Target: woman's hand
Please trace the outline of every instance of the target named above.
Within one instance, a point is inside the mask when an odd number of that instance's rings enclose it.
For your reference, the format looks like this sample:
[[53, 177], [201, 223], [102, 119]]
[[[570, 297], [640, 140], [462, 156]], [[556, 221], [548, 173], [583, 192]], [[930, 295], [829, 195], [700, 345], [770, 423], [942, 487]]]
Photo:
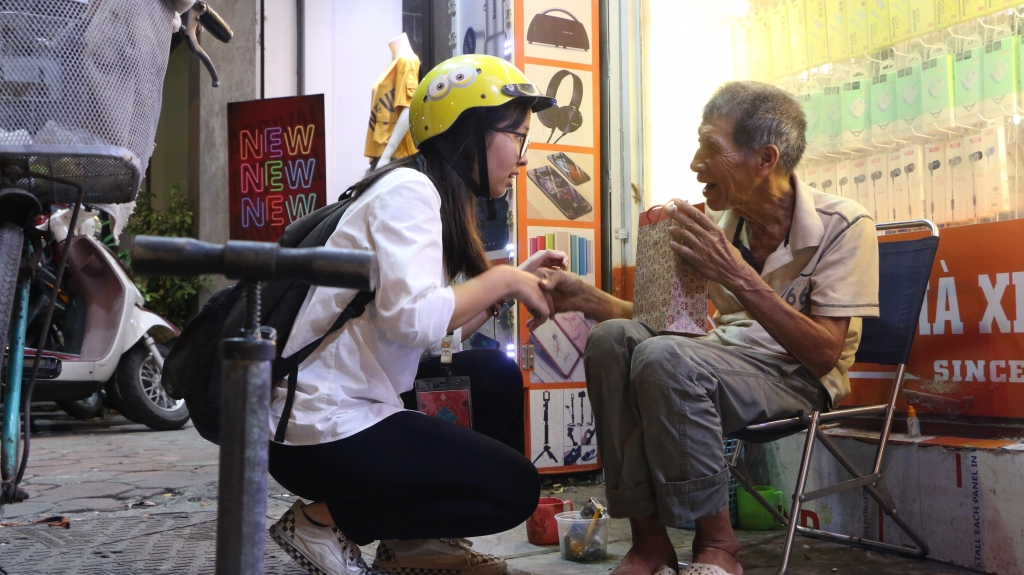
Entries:
[[546, 250], [539, 250], [518, 266], [519, 270], [532, 273], [541, 268], [550, 268], [567, 270], [569, 262], [567, 254], [561, 251], [544, 249]]
[[514, 269], [512, 295], [524, 305], [532, 316], [527, 322], [528, 329], [532, 330], [537, 328], [547, 320], [553, 309], [551, 295], [544, 289], [546, 281], [532, 274]]

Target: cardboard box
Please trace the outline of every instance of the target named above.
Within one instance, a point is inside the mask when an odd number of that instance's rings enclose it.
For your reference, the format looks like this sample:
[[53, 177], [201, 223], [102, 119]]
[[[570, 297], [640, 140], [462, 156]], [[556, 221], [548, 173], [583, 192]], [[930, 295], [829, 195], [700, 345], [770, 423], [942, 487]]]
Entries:
[[862, 205], [868, 213], [874, 217], [875, 212], [874, 197], [871, 191], [871, 182], [869, 179], [870, 170], [869, 163], [869, 158], [863, 157], [854, 159], [850, 161], [850, 179], [856, 201]]
[[770, 81], [774, 79], [773, 48], [770, 20], [770, 9], [763, 8], [753, 12], [749, 29], [749, 57], [752, 73], [751, 77], [756, 80], [763, 81]]
[[979, 162], [984, 164], [985, 177], [984, 186], [985, 193], [979, 195], [979, 202], [984, 198], [987, 204], [985, 212], [991, 217], [996, 217], [1000, 219], [1010, 219], [1015, 208], [1008, 184], [1008, 171], [1006, 147], [1006, 128], [1001, 123], [982, 129], [981, 141], [978, 150], [983, 154], [983, 159]]
[[866, 6], [867, 14], [869, 39], [868, 40], [870, 51], [876, 51], [881, 50], [888, 47], [892, 44], [889, 2], [869, 1]]
[[1019, 36], [1010, 36], [985, 44], [982, 70], [984, 75], [982, 113], [986, 119], [1002, 119], [1005, 115], [1017, 114], [1018, 104], [1018, 78], [1020, 41]]
[[809, 163], [804, 169], [803, 178], [802, 180], [805, 185], [820, 190], [820, 184], [818, 179], [819, 169], [819, 165], [816, 163]]
[[[850, 54], [851, 58], [871, 52], [870, 28], [868, 16], [868, 4], [867, 0], [847, 0], [846, 4], [847, 24], [847, 30], [849, 38]], [[835, 60], [835, 55], [831, 57]]]
[[984, 81], [982, 74], [983, 46], [976, 46], [956, 53], [954, 57], [954, 104], [957, 123], [971, 125], [982, 121], [981, 106]]
[[888, 0], [891, 40], [893, 43], [902, 42], [912, 37], [914, 32], [913, 27], [912, 0]]
[[845, 82], [842, 87], [842, 142], [844, 146], [855, 145], [864, 145], [869, 143], [871, 135], [870, 123], [871, 108], [869, 104], [871, 91], [871, 79], [864, 77]]
[[936, 31], [937, 9], [935, 0], [910, 0], [912, 20], [913, 35], [918, 36], [930, 33]]
[[910, 136], [921, 132], [924, 123], [923, 112], [923, 103], [921, 79], [922, 69], [921, 62], [902, 68], [897, 71], [896, 85], [897, 105], [897, 133], [902, 136]]
[[826, 14], [826, 0], [806, 0], [805, 5], [807, 60], [807, 67], [816, 67], [829, 62], [828, 21]]
[[865, 191], [871, 196], [869, 202], [872, 206], [870, 210], [877, 223], [892, 221], [891, 213], [892, 209], [890, 200], [891, 196], [887, 157], [888, 153], [880, 153], [867, 158], [867, 180], [864, 187]]
[[856, 200], [853, 183], [850, 177], [850, 170], [851, 162], [848, 160], [840, 161], [835, 164], [836, 190], [835, 194], [848, 199]]
[[835, 194], [837, 190], [835, 164], [830, 162], [825, 162], [820, 165], [818, 176], [820, 184], [818, 189], [823, 192], [831, 194]]
[[804, 0], [789, 0], [788, 5], [790, 48], [791, 69], [794, 73], [802, 71], [808, 68], [806, 25], [806, 17]]
[[[906, 187], [904, 182], [902, 162], [902, 154], [900, 149], [887, 154], [887, 168], [885, 172], [888, 186], [888, 209], [884, 217], [879, 213], [879, 221], [899, 221], [907, 219], [909, 201], [906, 195]], [[880, 211], [879, 203], [876, 195], [876, 211]]]
[[770, 9], [770, 24], [773, 77], [777, 79], [787, 75], [793, 71], [790, 50], [789, 10], [787, 2], [780, 2]]
[[955, 123], [953, 61], [953, 56], [949, 54], [942, 54], [922, 62], [921, 82], [922, 86], [923, 134], [937, 135], [944, 129], [951, 129]]
[[943, 224], [951, 221], [950, 208], [951, 199], [950, 194], [951, 181], [948, 166], [946, 160], [946, 148], [943, 142], [935, 142], [923, 146], [923, 156], [924, 168], [929, 173], [924, 178], [925, 199], [927, 207], [926, 218], [931, 220], [937, 224]]
[[924, 172], [923, 155], [921, 146], [914, 145], [900, 150], [901, 158], [900, 162], [904, 181], [905, 195], [907, 199], [906, 206], [899, 206], [898, 214], [902, 220], [911, 219], [922, 219], [926, 217], [924, 186]]
[[833, 61], [849, 58], [851, 53], [849, 32], [847, 26], [847, 14], [846, 5], [849, 0], [826, 0], [827, 35], [829, 58]]
[[971, 163], [968, 159], [967, 142], [965, 138], [955, 139], [945, 143], [946, 155], [946, 163], [950, 175], [951, 185], [950, 184], [951, 194], [949, 221], [957, 222], [968, 221], [972, 217], [974, 210], [972, 202], [973, 194], [973, 174], [971, 170]]
[[935, 21], [936, 29], [943, 29], [961, 21], [961, 0], [935, 0]]

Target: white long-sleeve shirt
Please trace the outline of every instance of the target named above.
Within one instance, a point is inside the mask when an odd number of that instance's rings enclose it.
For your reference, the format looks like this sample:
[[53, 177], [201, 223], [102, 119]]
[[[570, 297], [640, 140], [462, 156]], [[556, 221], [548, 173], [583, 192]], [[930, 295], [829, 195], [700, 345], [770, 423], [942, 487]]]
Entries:
[[[399, 394], [411, 390], [422, 351], [443, 338], [454, 311], [454, 292], [448, 285], [443, 263], [440, 195], [427, 177], [413, 169], [399, 168], [378, 180], [347, 210], [326, 245], [330, 247], [371, 250], [377, 255], [376, 296], [361, 316], [348, 321], [339, 331], [332, 334], [299, 366], [297, 388], [285, 438], [288, 445], [322, 444], [351, 436], [403, 409]], [[323, 335], [356, 294], [357, 290], [311, 286], [282, 354], [286, 358]], [[275, 432], [287, 395], [287, 379], [275, 383], [271, 400], [271, 436]]]

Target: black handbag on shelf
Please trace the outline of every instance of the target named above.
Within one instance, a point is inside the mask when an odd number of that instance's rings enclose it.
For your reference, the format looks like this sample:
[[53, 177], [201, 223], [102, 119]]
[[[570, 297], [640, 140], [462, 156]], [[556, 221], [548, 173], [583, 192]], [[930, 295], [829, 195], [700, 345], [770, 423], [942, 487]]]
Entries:
[[[542, 12], [535, 15], [530, 23], [527, 33], [527, 42], [532, 43], [545, 44], [557, 47], [587, 50], [591, 47], [585, 26], [574, 15], [563, 9], [554, 8]], [[570, 19], [549, 15], [553, 12], [560, 12], [566, 14]]]

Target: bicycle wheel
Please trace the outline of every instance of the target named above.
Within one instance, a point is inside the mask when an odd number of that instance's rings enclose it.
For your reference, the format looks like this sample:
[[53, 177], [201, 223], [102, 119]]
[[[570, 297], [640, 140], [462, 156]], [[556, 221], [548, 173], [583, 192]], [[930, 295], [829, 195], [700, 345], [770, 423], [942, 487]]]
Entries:
[[14, 303], [19, 265], [24, 237], [21, 228], [12, 223], [2, 223], [0, 227], [0, 355], [5, 351], [8, 341], [10, 321]]

